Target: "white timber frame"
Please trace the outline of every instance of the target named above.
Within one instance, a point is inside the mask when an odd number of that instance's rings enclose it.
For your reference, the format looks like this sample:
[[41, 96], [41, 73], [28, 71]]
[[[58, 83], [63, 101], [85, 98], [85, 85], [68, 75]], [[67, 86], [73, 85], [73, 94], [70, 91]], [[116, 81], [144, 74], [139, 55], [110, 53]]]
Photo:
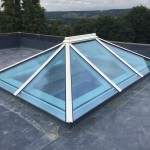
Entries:
[[105, 42], [116, 47], [124, 50], [139, 56], [144, 58], [150, 60], [150, 58], [141, 54], [135, 52], [128, 49], [115, 44], [100, 38], [99, 39], [100, 41]]
[[45, 67], [54, 57], [58, 54], [65, 45], [66, 44], [61, 44], [63, 45], [59, 47], [49, 58], [50, 59], [47, 59], [39, 69], [25, 82], [14, 94], [16, 96], [31, 82]]
[[122, 58], [112, 50], [102, 42], [98, 39], [100, 38], [95, 39], [104, 47], [106, 48], [104, 49], [106, 49], [116, 57], [127, 66], [138, 75], [141, 77], [143, 77], [143, 75], [135, 69]]
[[116, 90], [120, 92], [123, 90], [119, 88], [121, 87], [119, 87], [106, 76], [102, 71], [98, 68], [86, 57], [81, 53], [80, 53], [78, 49], [76, 48], [71, 44], [70, 45], [69, 43], [70, 47], [72, 47], [73, 50], [82, 58], [95, 70], [97, 71], [95, 72], [97, 72], [110, 84], [116, 89], [118, 89]]
[[61, 43], [59, 44], [58, 44], [41, 52], [36, 54], [32, 56], [22, 60], [16, 63], [2, 69], [0, 71], [1, 72], [11, 68], [22, 63], [27, 61], [33, 58], [45, 53], [49, 51], [54, 49], [55, 48], [60, 46], [61, 45], [63, 44]]
[[71, 76], [71, 59], [70, 54], [69, 43], [66, 43], [65, 47], [66, 47], [65, 53], [66, 55], [65, 54], [66, 58], [66, 122], [68, 123], [72, 123], [73, 121], [73, 106], [72, 95], [72, 91]]
[[58, 48], [41, 66], [25, 81], [21, 87], [17, 89], [17, 91], [13, 94], [16, 96], [36, 77], [50, 62], [54, 59], [63, 48], [65, 48], [65, 63], [66, 69], [65, 67], [66, 74], [66, 78], [65, 76], [66, 82], [66, 122], [68, 123], [72, 123], [73, 121], [73, 107], [72, 92], [71, 73], [71, 63], [70, 48], [71, 48], [84, 60], [98, 73], [111, 85], [119, 92], [123, 91], [122, 90], [119, 86], [114, 83], [110, 78], [93, 63], [72, 44], [75, 43], [86, 41], [95, 40], [99, 43], [107, 50], [122, 62], [130, 69], [135, 72], [135, 73], [141, 77], [143, 77], [143, 75], [135, 69], [129, 64], [121, 57], [112, 50], [106, 45], [102, 42], [106, 42], [112, 45], [125, 50], [131, 53], [135, 54], [139, 56], [150, 60], [150, 58], [147, 57], [131, 51], [127, 49], [121, 47], [109, 42], [99, 38], [94, 32], [93, 34], [81, 35], [78, 36], [66, 37], [64, 41], [61, 43], [48, 49], [30, 57], [23, 60], [5, 68], [0, 70], [0, 72], [4, 71], [22, 63], [47, 52], [54, 49], [58, 47]]

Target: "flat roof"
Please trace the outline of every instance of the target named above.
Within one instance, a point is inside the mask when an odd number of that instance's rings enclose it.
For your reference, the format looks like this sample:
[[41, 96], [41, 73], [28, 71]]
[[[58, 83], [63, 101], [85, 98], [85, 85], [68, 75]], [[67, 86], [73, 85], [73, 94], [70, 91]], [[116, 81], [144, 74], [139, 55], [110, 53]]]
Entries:
[[[91, 150], [92, 148], [97, 149], [118, 149], [122, 150], [129, 149], [150, 149], [149, 138], [150, 140], [150, 122], [149, 118], [150, 114], [150, 103], [149, 99], [150, 95], [150, 74], [141, 80], [136, 83], [125, 90], [120, 94], [115, 96], [108, 101], [99, 106], [83, 118], [71, 126], [68, 126], [51, 116], [37, 108], [4, 91], [5, 90], [0, 90], [0, 117], [1, 115], [0, 124], [0, 147], [3, 147], [5, 149], [33, 149], [40, 150], [59, 149], [64, 150], [68, 149], [72, 149], [83, 150], [81, 149]], [[39, 52], [39, 50], [32, 49], [28, 51], [24, 50], [19, 51], [14, 49], [8, 49], [6, 50], [0, 50], [0, 64], [1, 69], [7, 66], [12, 63], [16, 58], [20, 60]]]

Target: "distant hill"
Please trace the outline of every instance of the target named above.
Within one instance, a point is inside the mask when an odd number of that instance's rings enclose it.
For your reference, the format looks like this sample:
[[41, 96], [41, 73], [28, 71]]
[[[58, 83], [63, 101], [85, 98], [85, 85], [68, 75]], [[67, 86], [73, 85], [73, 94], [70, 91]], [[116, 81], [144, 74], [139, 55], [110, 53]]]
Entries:
[[104, 10], [88, 11], [66, 11], [50, 12], [46, 12], [46, 16], [48, 20], [53, 20], [57, 18], [58, 19], [62, 21], [69, 20], [67, 21], [71, 21], [81, 18], [95, 18], [99, 16], [100, 15], [106, 14], [109, 15], [114, 16], [118, 16], [123, 14], [129, 12], [130, 9], [114, 9], [110, 10]]

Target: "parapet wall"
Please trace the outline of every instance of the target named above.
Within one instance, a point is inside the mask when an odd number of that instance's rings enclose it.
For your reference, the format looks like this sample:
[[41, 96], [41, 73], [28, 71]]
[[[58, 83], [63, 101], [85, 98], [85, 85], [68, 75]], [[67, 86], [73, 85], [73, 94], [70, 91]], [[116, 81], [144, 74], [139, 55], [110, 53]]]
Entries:
[[120, 42], [113, 41], [111, 42], [115, 44], [123, 47], [133, 51], [139, 53], [148, 57], [150, 57], [150, 44], [135, 43], [132, 43]]
[[60, 43], [64, 40], [64, 37], [54, 36], [44, 35], [38, 34], [22, 33], [18, 32], [20, 33], [1, 33], [0, 36], [0, 49], [6, 49], [20, 47], [34, 48], [35, 49], [44, 50]]
[[[56, 36], [44, 35], [40, 34], [26, 33], [19, 32], [17, 33], [0, 33], [0, 50], [2, 49], [6, 49], [20, 47], [24, 47], [36, 49], [43, 50], [47, 49], [62, 42], [64, 39], [64, 37]], [[129, 43], [123, 42], [112, 41], [113, 43], [126, 48], [135, 52], [139, 53], [148, 57], [150, 57], [150, 44], [133, 43]]]

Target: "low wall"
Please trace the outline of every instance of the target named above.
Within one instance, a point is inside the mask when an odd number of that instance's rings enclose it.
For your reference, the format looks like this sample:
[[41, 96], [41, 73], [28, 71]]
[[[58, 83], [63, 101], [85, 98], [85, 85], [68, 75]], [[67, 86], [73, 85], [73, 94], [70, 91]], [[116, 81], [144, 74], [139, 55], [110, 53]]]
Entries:
[[7, 49], [16, 47], [20, 47], [20, 45], [19, 34], [17, 33], [3, 33], [1, 34], [0, 35], [0, 49]]
[[36, 34], [24, 33], [20, 33], [20, 44], [22, 47], [26, 47], [31, 48], [43, 50], [47, 49], [60, 43], [64, 40], [64, 37], [54, 36], [44, 35]]
[[34, 48], [35, 49], [44, 50], [56, 45], [60, 43], [64, 40], [64, 37], [54, 36], [44, 35], [38, 34], [22, 33], [1, 33], [0, 36], [0, 49], [6, 49], [20, 47]]
[[[42, 50], [44, 50], [49, 48], [60, 43], [64, 40], [64, 37], [56, 36], [45, 35], [39, 34], [26, 33], [22, 33], [18, 32], [20, 33], [1, 33], [0, 36], [0, 49], [5, 49], [19, 47], [24, 47], [37, 49]], [[122, 42], [112, 41], [113, 43], [126, 48], [135, 52], [139, 53], [148, 57], [150, 57], [150, 44], [131, 43]]]
[[137, 43], [133, 43], [119, 42], [113, 41], [111, 42], [115, 44], [123, 47], [133, 51], [139, 53], [148, 57], [150, 57], [150, 44], [145, 44]]

